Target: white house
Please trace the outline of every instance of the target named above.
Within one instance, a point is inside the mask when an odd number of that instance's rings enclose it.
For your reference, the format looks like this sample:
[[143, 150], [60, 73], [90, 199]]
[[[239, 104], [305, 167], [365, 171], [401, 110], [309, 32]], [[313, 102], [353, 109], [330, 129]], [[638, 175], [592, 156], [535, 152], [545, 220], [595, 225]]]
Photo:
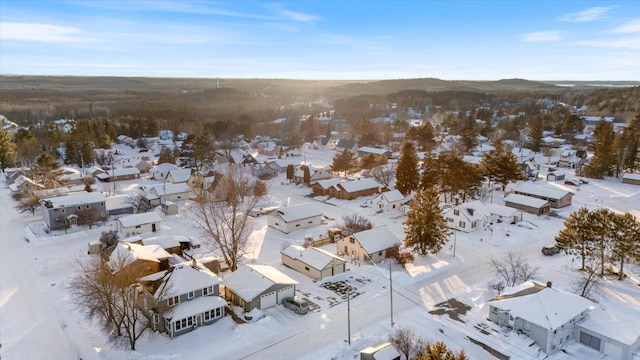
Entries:
[[140, 187], [139, 192], [143, 200], [152, 206], [157, 206], [167, 201], [171, 201], [174, 202], [189, 199], [190, 190], [186, 182], [182, 183], [171, 184], [171, 183]]
[[291, 245], [281, 251], [282, 261], [283, 265], [287, 266], [295, 270], [316, 280], [320, 280], [324, 278], [336, 275], [345, 271], [346, 261], [340, 257], [336, 255], [319, 248], [311, 247], [305, 248], [301, 246]]
[[384, 192], [380, 194], [370, 201], [369, 203], [372, 208], [376, 210], [381, 210], [385, 212], [394, 211], [402, 211], [402, 204], [404, 197], [399, 190], [395, 189], [390, 191]]
[[165, 180], [169, 172], [169, 171], [179, 169], [176, 165], [168, 163], [163, 163], [156, 166], [150, 170], [153, 179], [158, 181]]
[[367, 263], [371, 262], [376, 263], [384, 260], [387, 256], [387, 250], [394, 247], [400, 243], [399, 239], [388, 229], [386, 225], [363, 231], [341, 238], [337, 243], [337, 253], [349, 256], [354, 260]]
[[520, 210], [510, 207], [490, 203], [485, 205], [490, 214], [490, 220], [492, 221], [503, 222], [511, 224], [514, 224], [522, 220], [523, 214]]
[[246, 311], [250, 311], [255, 308], [264, 309], [280, 304], [284, 299], [295, 296], [295, 286], [299, 283], [274, 267], [266, 265], [245, 265], [225, 277], [224, 281], [225, 285], [225, 298], [233, 304], [241, 307]]
[[486, 207], [479, 200], [461, 204], [448, 208], [443, 211], [443, 215], [447, 221], [448, 226], [453, 229], [469, 233], [485, 226], [489, 220], [490, 214]]
[[282, 207], [270, 213], [268, 217], [268, 226], [286, 233], [296, 230], [308, 228], [313, 226], [320, 225], [323, 213], [312, 203], [304, 203], [288, 207]]
[[116, 230], [120, 233], [127, 237], [138, 234], [159, 231], [162, 220], [159, 214], [152, 211], [152, 212], [130, 215], [119, 218], [116, 221]]
[[186, 183], [189, 179], [191, 176], [192, 170], [190, 169], [185, 169], [181, 168], [179, 169], [173, 169], [169, 171], [166, 178], [167, 182], [174, 184], [179, 183]]

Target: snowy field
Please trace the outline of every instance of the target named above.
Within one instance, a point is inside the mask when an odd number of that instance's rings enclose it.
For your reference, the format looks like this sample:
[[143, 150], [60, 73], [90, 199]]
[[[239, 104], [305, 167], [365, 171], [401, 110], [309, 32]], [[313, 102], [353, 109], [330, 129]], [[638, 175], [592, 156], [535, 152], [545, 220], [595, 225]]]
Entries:
[[[75, 259], [87, 259], [87, 242], [99, 239], [100, 232], [116, 228], [113, 219], [90, 230], [84, 227], [72, 228], [66, 236], [63, 232], [44, 233], [39, 215], [18, 214], [3, 177], [0, 181], [0, 257], [0, 356], [4, 359], [307, 359], [356, 359], [362, 348], [387, 340], [394, 326], [412, 327], [416, 334], [433, 342], [443, 341], [456, 350], [464, 349], [471, 359], [495, 359], [492, 355], [469, 340], [473, 339], [515, 359], [597, 359], [598, 354], [574, 342], [563, 352], [557, 352], [548, 357], [531, 344], [531, 339], [502, 329], [489, 321], [486, 301], [498, 293], [488, 287], [494, 278], [488, 260], [514, 250], [542, 269], [535, 279], [541, 282], [552, 281], [554, 287], [572, 292], [579, 262], [563, 255], [543, 256], [540, 251], [543, 245], [551, 243], [570, 213], [582, 206], [592, 208], [603, 207], [640, 216], [640, 187], [623, 184], [618, 179], [592, 180], [578, 189], [557, 183], [535, 182], [539, 186], [550, 186], [570, 190], [575, 194], [572, 205], [559, 210], [556, 216], [523, 215], [527, 226], [519, 226], [503, 223], [467, 234], [460, 232], [448, 243], [443, 252], [436, 256], [417, 257], [406, 269], [387, 261], [374, 265], [348, 263], [346, 273], [317, 282], [281, 265], [280, 251], [290, 244], [302, 245], [306, 235], [317, 237], [341, 222], [344, 215], [359, 214], [368, 217], [375, 226], [387, 225], [399, 239], [404, 239], [403, 228], [404, 215], [400, 213], [376, 213], [370, 208], [361, 208], [360, 204], [369, 199], [319, 201], [308, 197], [309, 188], [285, 183], [283, 174], [269, 182], [270, 195], [264, 206], [313, 202], [331, 219], [326, 225], [285, 234], [268, 227], [266, 216], [256, 217], [250, 243], [250, 252], [243, 262], [272, 265], [298, 281], [297, 293], [312, 302], [312, 311], [305, 315], [298, 315], [282, 306], [254, 312], [254, 320], [238, 325], [228, 316], [222, 320], [173, 339], [164, 334], [147, 332], [138, 343], [136, 352], [107, 343], [97, 323], [80, 316], [71, 302], [67, 280], [73, 272]], [[608, 276], [603, 282], [605, 290], [598, 300], [602, 306], [621, 308], [623, 302], [640, 312], [640, 266], [627, 266], [628, 277], [623, 282]], [[187, 215], [189, 202], [181, 202], [179, 215], [163, 216], [161, 234], [184, 234], [198, 239], [200, 235]], [[307, 150], [305, 159], [314, 165], [328, 165], [335, 151]], [[351, 345], [348, 342], [347, 300], [334, 290], [345, 283], [357, 289], [350, 302]], [[142, 179], [117, 183], [117, 193], [134, 193], [139, 185], [160, 183], [152, 180]], [[456, 315], [438, 305], [453, 298], [467, 306]], [[118, 147], [122, 159], [138, 157], [138, 153], [126, 147]], [[493, 203], [502, 204], [503, 193], [497, 190], [490, 199]], [[390, 273], [393, 280], [393, 312], [390, 305]], [[334, 244], [325, 246], [325, 250], [336, 252]]]

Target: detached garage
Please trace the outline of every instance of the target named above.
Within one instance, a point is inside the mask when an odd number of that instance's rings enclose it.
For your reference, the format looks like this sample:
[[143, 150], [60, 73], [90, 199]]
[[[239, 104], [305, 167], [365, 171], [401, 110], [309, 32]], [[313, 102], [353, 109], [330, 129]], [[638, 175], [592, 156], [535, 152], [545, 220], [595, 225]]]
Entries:
[[636, 319], [640, 317], [640, 313], [629, 308], [624, 311], [613, 309], [598, 308], [590, 312], [589, 316], [580, 322], [576, 324], [575, 332], [575, 339], [584, 345], [600, 352], [606, 359], [623, 360], [631, 360], [634, 354], [640, 350], [640, 328], [637, 323], [628, 319]]
[[241, 307], [246, 311], [250, 311], [254, 309], [265, 309], [281, 303], [285, 298], [294, 296], [295, 292], [295, 287], [298, 283], [290, 277], [271, 266], [263, 265], [245, 265], [229, 275], [224, 279], [225, 289], [225, 298], [233, 304]]
[[313, 279], [318, 280], [345, 272], [346, 261], [340, 257], [324, 250], [313, 247], [304, 248], [303, 246], [290, 245], [281, 252], [283, 266], [284, 265], [291, 268]]

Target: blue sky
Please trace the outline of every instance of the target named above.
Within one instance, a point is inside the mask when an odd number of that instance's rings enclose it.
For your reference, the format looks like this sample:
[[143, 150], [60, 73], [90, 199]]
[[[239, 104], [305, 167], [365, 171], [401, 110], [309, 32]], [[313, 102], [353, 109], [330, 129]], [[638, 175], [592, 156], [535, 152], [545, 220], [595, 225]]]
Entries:
[[449, 80], [495, 80], [515, 77], [536, 80], [640, 80], [640, 1], [375, 1], [129, 1], [65, 1], [1, 0], [0, 5], [0, 74], [191, 77], [331, 79], [383, 79], [433, 77]]

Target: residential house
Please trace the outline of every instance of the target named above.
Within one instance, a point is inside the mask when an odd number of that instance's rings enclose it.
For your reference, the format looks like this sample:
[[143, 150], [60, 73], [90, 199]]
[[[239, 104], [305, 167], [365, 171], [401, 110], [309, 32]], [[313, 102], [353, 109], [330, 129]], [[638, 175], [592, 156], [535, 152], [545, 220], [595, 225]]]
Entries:
[[211, 325], [225, 316], [226, 301], [219, 296], [221, 279], [201, 264], [193, 263], [181, 263], [162, 272], [152, 274], [139, 279], [145, 286], [146, 291], [144, 297], [142, 309], [151, 319], [151, 326], [153, 330], [168, 333], [171, 338], [184, 334], [202, 326]]
[[179, 169], [176, 165], [168, 163], [161, 163], [150, 170], [151, 175], [154, 180], [156, 180], [160, 181], [165, 180], [169, 172], [169, 171]]
[[267, 161], [267, 165], [272, 168], [277, 170], [280, 173], [285, 173], [289, 165], [293, 165], [295, 167], [299, 165], [301, 159], [297, 158], [284, 158], [280, 159], [275, 159]]
[[585, 151], [572, 150], [568, 149], [562, 152], [559, 157], [558, 164], [559, 168], [560, 167], [575, 169], [579, 169], [583, 166], [586, 161], [587, 155]]
[[126, 214], [134, 214], [134, 208], [133, 204], [129, 195], [117, 195], [105, 198], [106, 205], [106, 209], [109, 215], [110, 216]]
[[546, 187], [534, 186], [527, 184], [520, 184], [512, 189], [515, 194], [523, 195], [537, 198], [545, 200], [549, 202], [553, 208], [560, 208], [571, 205], [573, 193], [564, 190]]
[[330, 192], [330, 195], [335, 198], [340, 199], [351, 200], [359, 197], [371, 195], [379, 193], [383, 187], [383, 186], [371, 178], [365, 178], [363, 179], [345, 182], [341, 182], [333, 186]]
[[329, 179], [317, 181], [311, 185], [312, 193], [317, 196], [326, 196], [331, 194], [333, 187], [341, 182], [340, 179], [334, 178], [333, 179]]
[[506, 207], [510, 207], [516, 209], [539, 216], [545, 214], [549, 213], [551, 208], [551, 204], [545, 200], [524, 195], [514, 194], [510, 194], [504, 198], [504, 202]]
[[308, 165], [301, 165], [294, 171], [293, 182], [299, 184], [304, 183], [304, 169], [307, 168], [309, 169], [309, 176], [310, 174], [308, 185], [312, 184], [318, 181], [332, 178], [333, 175], [331, 170], [323, 167]]
[[382, 211], [386, 212], [395, 211], [402, 211], [402, 203], [405, 198], [399, 190], [395, 189], [390, 191], [383, 192], [368, 202], [370, 206], [377, 211]]
[[37, 183], [31, 179], [23, 175], [19, 175], [12, 184], [8, 185], [10, 190], [15, 193], [19, 192], [22, 193], [28, 193], [33, 192], [40, 189], [44, 189], [44, 186]]
[[191, 169], [180, 168], [178, 169], [173, 169], [168, 172], [166, 179], [167, 182], [172, 184], [183, 183], [187, 183], [190, 178], [192, 173]]
[[489, 221], [490, 214], [484, 204], [478, 200], [477, 200], [466, 203], [462, 203], [448, 208], [443, 211], [443, 216], [447, 221], [447, 225], [454, 230], [458, 230], [469, 233], [478, 229], [482, 229]]
[[149, 172], [153, 167], [153, 165], [149, 162], [144, 160], [140, 160], [135, 166], [139, 171], [141, 174], [145, 174]]
[[268, 163], [260, 163], [262, 164], [257, 164], [253, 165], [251, 170], [252, 176], [254, 176], [260, 179], [270, 179], [278, 175], [279, 171], [279, 170], [273, 167]]
[[116, 230], [120, 233], [127, 237], [138, 234], [153, 232], [159, 231], [162, 220], [160, 216], [156, 211], [146, 213], [142, 213], [121, 217], [116, 220]]
[[514, 224], [522, 220], [523, 215], [522, 211], [514, 208], [491, 203], [485, 205], [486, 209], [490, 212], [490, 221], [503, 222], [509, 224]]
[[622, 183], [636, 185], [640, 185], [640, 174], [632, 173], [624, 173], [622, 179]]
[[100, 174], [106, 173], [107, 172], [103, 169], [97, 166], [92, 166], [85, 170], [85, 172], [86, 174], [92, 177], [95, 177]]
[[292, 206], [279, 208], [268, 215], [268, 226], [286, 233], [296, 230], [303, 229], [315, 226], [320, 225], [323, 213], [312, 203], [302, 203]]
[[187, 237], [183, 235], [162, 235], [149, 238], [139, 238], [139, 243], [143, 245], [157, 245], [171, 254], [174, 254], [182, 256], [183, 252], [183, 243], [190, 241]]
[[110, 249], [105, 250], [106, 254], [110, 251], [106, 265], [111, 271], [115, 273], [125, 269], [135, 274], [144, 275], [152, 274], [169, 268], [169, 260], [173, 256], [157, 245], [142, 245], [129, 242], [125, 240], [119, 242]]
[[143, 201], [145, 201], [151, 206], [157, 206], [167, 201], [173, 201], [173, 202], [190, 199], [189, 198], [190, 189], [186, 183], [180, 183], [174, 184], [168, 183], [166, 184], [160, 184], [149, 186], [143, 186], [139, 188], [139, 193]]
[[568, 343], [574, 336], [574, 324], [585, 318], [594, 304], [585, 298], [553, 288], [550, 282], [546, 286], [532, 282], [527, 282], [520, 287], [516, 293], [504, 294], [489, 300], [489, 320], [503, 326], [507, 326], [516, 332], [524, 334], [532, 339], [545, 353], [550, 354], [566, 347]]
[[247, 312], [253, 309], [266, 309], [281, 303], [284, 299], [295, 296], [295, 288], [298, 282], [294, 280], [274, 267], [266, 265], [245, 265], [225, 277], [225, 298], [234, 305], [241, 307]]
[[319, 248], [311, 247], [304, 248], [303, 246], [291, 245], [281, 251], [282, 261], [283, 265], [291, 268], [315, 280], [320, 280], [324, 278], [336, 275], [344, 272], [346, 267], [346, 261], [340, 257], [336, 255]]
[[366, 147], [361, 147], [357, 149], [357, 153], [359, 158], [361, 158], [367, 154], [372, 154], [380, 156], [384, 156], [388, 159], [392, 157], [392, 152], [388, 150], [378, 148], [370, 147], [364, 146]]
[[357, 142], [353, 140], [350, 140], [342, 139], [337, 142], [335, 150], [341, 152], [345, 150], [349, 150], [351, 152], [355, 154], [357, 154], [358, 149], [359, 147]]
[[263, 155], [272, 156], [277, 155], [279, 149], [275, 143], [276, 142], [270, 141], [264, 141], [266, 142], [261, 142], [257, 144], [258, 153]]
[[88, 221], [87, 216], [90, 216], [92, 221], [105, 220], [109, 217], [105, 205], [105, 198], [104, 194], [98, 192], [84, 193], [75, 194], [41, 199], [40, 204], [40, 208], [44, 223], [49, 230], [56, 230], [64, 228], [65, 224], [74, 225], [80, 225], [84, 224]]
[[5, 181], [6, 181], [8, 185], [10, 185], [14, 183], [18, 177], [23, 176], [24, 176], [29, 178], [33, 176], [31, 170], [28, 168], [24, 167], [22, 168], [6, 168], [5, 171]]
[[101, 173], [94, 176], [99, 180], [104, 182], [123, 181], [127, 180], [140, 179], [140, 171], [135, 167], [133, 168], [126, 168], [112, 169], [107, 172]]
[[400, 244], [399, 240], [385, 225], [359, 232], [353, 234], [342, 238], [337, 241], [337, 253], [346, 255], [357, 261], [377, 263], [387, 258], [387, 254], [388, 250]]

